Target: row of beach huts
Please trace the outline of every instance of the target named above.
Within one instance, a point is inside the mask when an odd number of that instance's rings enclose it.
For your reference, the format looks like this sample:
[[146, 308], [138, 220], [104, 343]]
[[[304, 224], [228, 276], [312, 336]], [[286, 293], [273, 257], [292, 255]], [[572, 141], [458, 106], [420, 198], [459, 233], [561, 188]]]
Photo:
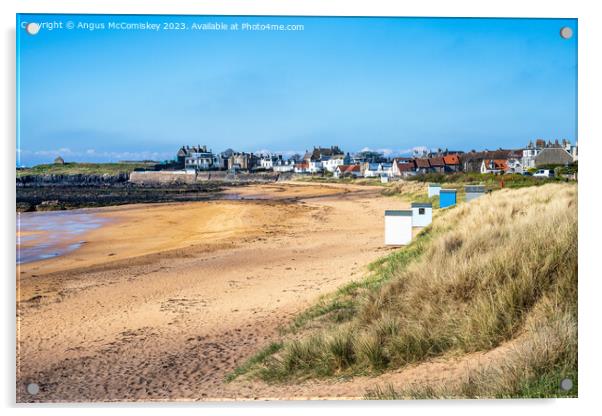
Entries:
[[[398, 246], [406, 245], [410, 244], [413, 238], [413, 231], [415, 227], [426, 227], [432, 223], [432, 203], [416, 202], [412, 202], [411, 209], [403, 210], [385, 210], [385, 245]], [[432, 183], [428, 185], [427, 194], [429, 198], [439, 196], [439, 208], [443, 209], [455, 206], [457, 202], [457, 189], [442, 189], [440, 184]], [[464, 187], [465, 193], [465, 201], [468, 202], [485, 194], [486, 190], [484, 185], [469, 185]]]

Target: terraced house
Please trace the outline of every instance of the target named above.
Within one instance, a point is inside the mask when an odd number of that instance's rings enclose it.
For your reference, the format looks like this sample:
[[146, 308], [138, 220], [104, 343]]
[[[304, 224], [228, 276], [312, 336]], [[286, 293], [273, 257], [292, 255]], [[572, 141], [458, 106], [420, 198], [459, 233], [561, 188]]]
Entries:
[[244, 170], [249, 171], [259, 165], [259, 157], [253, 153], [241, 152], [235, 152], [229, 157], [228, 162], [228, 169], [236, 171], [237, 170]]

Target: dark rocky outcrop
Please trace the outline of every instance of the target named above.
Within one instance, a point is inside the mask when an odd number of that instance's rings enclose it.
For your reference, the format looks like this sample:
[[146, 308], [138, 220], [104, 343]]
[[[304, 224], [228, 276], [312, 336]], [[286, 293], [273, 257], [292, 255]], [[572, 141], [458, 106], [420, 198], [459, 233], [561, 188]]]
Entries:
[[16, 178], [16, 187], [31, 186], [93, 186], [116, 185], [128, 183], [129, 178], [129, 174], [125, 173], [115, 174], [116, 175], [102, 174], [71, 174], [67, 175], [59, 174], [31, 175], [24, 175]]

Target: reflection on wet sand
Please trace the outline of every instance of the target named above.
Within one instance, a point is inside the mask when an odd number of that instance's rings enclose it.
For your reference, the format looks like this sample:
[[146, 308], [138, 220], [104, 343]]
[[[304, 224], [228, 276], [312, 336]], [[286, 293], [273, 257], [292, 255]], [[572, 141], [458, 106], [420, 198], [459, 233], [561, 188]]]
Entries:
[[80, 239], [86, 232], [98, 228], [108, 220], [93, 213], [80, 210], [64, 211], [17, 213], [17, 264], [21, 264], [55, 257], [73, 251], [86, 242]]

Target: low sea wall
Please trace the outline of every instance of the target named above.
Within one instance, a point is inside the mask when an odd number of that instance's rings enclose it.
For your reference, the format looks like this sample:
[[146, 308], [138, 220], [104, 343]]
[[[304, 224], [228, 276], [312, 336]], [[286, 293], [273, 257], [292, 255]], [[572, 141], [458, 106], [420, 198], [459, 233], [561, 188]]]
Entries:
[[187, 173], [183, 171], [146, 171], [136, 172], [130, 172], [129, 182], [136, 184], [147, 185], [155, 185], [159, 184], [161, 185], [182, 184], [192, 184], [196, 182], [196, 174], [192, 173]]
[[276, 172], [256, 172], [252, 173], [242, 172], [235, 173], [224, 171], [212, 171], [192, 173], [188, 173], [184, 171], [148, 171], [144, 172], [131, 172], [129, 182], [137, 184], [153, 185], [172, 184], [188, 184], [211, 181], [235, 183], [262, 183], [278, 181], [284, 174]]

